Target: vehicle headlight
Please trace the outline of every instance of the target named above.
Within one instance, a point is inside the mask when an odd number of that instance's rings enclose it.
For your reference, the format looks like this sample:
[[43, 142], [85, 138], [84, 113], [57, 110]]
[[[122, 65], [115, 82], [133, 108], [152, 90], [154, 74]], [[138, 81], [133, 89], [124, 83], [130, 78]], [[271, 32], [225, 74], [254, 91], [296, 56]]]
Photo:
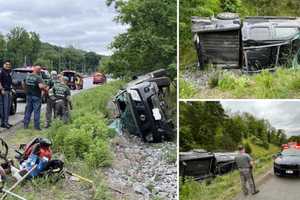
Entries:
[[135, 90], [130, 90], [128, 91], [134, 101], [138, 101], [141, 102], [142, 101], [140, 96], [138, 92]]

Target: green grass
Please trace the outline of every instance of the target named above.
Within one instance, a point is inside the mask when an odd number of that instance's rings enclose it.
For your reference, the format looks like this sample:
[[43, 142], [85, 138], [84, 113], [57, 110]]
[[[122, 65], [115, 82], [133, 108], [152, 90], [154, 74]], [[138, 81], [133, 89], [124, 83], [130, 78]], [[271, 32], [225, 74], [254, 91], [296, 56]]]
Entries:
[[[186, 180], [183, 184], [181, 179], [180, 183], [180, 199], [183, 200], [230, 200], [234, 198], [241, 190], [240, 185], [240, 179], [238, 171], [233, 172], [223, 176], [219, 176], [210, 182], [211, 183], [205, 182], [198, 182], [191, 179]], [[270, 145], [268, 150], [265, 149], [256, 145], [252, 144], [248, 141], [251, 147], [252, 151], [252, 156], [256, 159], [256, 163], [254, 172], [255, 178], [263, 174], [271, 168], [272, 164], [272, 155], [278, 152], [279, 148], [273, 145]]]
[[180, 78], [179, 81], [179, 90], [180, 98], [182, 99], [186, 99], [191, 98], [197, 94], [197, 89], [191, 84], [184, 80], [185, 79]]
[[[63, 159], [66, 168], [75, 173], [88, 178], [94, 181], [95, 185], [94, 187], [87, 183], [62, 180], [57, 183], [53, 183], [43, 178], [38, 178], [32, 181], [29, 181], [16, 189], [17, 193], [24, 196], [27, 200], [46, 199], [52, 200], [61, 199], [97, 199], [101, 200], [112, 199], [112, 196], [105, 182], [105, 178], [101, 171], [102, 167], [109, 166], [114, 158], [111, 142], [111, 138], [114, 138], [115, 132], [108, 127], [109, 123], [108, 117], [110, 112], [107, 106], [109, 102], [123, 84], [123, 81], [115, 81], [105, 85], [85, 91], [77, 95], [73, 96], [73, 105], [74, 109], [71, 113], [71, 121], [67, 125], [59, 121], [54, 121], [50, 129], [39, 132], [30, 129], [28, 130], [20, 129], [12, 136], [5, 138], [8, 144], [16, 148], [16, 144], [27, 143], [33, 138], [39, 136], [45, 136], [50, 138], [53, 143], [54, 158]], [[10, 157], [14, 156], [11, 148]], [[14, 184], [12, 180], [10, 184]]]
[[[300, 71], [295, 69], [280, 68], [275, 72], [262, 71], [261, 73], [253, 75], [237, 75], [232, 72], [224, 71], [219, 74], [218, 78], [214, 77], [212, 82], [217, 82], [217, 84], [213, 84], [214, 87], [200, 90], [196, 93], [188, 90], [181, 93], [180, 92], [181, 98], [222, 98], [224, 97], [229, 98], [238, 98], [271, 99], [275, 99], [300, 98]], [[185, 83], [184, 87], [192, 88], [193, 87], [190, 83]]]

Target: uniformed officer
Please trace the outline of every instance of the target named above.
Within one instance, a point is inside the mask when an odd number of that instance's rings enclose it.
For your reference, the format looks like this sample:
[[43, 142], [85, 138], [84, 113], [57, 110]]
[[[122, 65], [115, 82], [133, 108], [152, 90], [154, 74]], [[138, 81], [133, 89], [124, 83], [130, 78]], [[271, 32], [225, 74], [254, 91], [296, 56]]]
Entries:
[[6, 60], [3, 65], [3, 67], [0, 73], [0, 98], [1, 104], [0, 111], [2, 119], [1, 126], [1, 127], [9, 129], [12, 125], [10, 124], [9, 123], [10, 110], [12, 101], [11, 91], [12, 87], [11, 66], [11, 62], [8, 60]]
[[41, 76], [40, 75], [41, 71], [41, 67], [38, 65], [33, 67], [33, 72], [27, 76], [25, 80], [26, 96], [26, 105], [24, 119], [24, 128], [27, 129], [31, 118], [32, 112], [34, 112], [34, 128], [37, 130], [41, 130], [40, 125], [40, 116], [42, 100], [41, 94], [43, 90], [44, 91], [47, 92], [49, 87], [45, 84]]
[[55, 102], [54, 118], [55, 118], [60, 115], [60, 119], [62, 119], [64, 123], [67, 123], [69, 119], [69, 108], [72, 109], [71, 98], [71, 93], [69, 88], [67, 85], [68, 77], [61, 77], [60, 80], [60, 82], [54, 85], [53, 90], [54, 95], [56, 99]]
[[57, 72], [55, 71], [51, 71], [51, 79], [49, 83], [49, 88], [50, 88], [48, 93], [47, 100], [46, 109], [46, 113], [45, 128], [49, 128], [51, 123], [52, 117], [52, 113], [54, 112], [55, 100], [55, 96], [54, 96], [52, 88], [53, 88], [55, 84], [59, 83], [58, 76]]
[[244, 147], [242, 146], [238, 146], [239, 154], [235, 157], [235, 161], [240, 172], [240, 176], [242, 188], [244, 195], [246, 196], [249, 194], [247, 186], [247, 184], [249, 185], [251, 194], [254, 195], [258, 193], [260, 191], [256, 190], [256, 189], [252, 172], [252, 168], [254, 167], [254, 163], [253, 160], [250, 155], [246, 153]]

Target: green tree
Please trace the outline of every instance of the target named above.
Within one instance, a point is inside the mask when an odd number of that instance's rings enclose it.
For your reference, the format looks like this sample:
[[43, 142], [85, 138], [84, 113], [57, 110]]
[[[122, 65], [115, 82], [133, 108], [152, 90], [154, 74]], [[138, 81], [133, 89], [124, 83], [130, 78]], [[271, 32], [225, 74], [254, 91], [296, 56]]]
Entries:
[[107, 0], [107, 5], [114, 5], [118, 13], [116, 20], [120, 23], [128, 26], [127, 31], [117, 36], [112, 43], [111, 46], [113, 53], [110, 60], [105, 67], [106, 71], [112, 73], [116, 76], [130, 76], [147, 72], [160, 68], [169, 68], [175, 70], [174, 65], [176, 62], [176, 0], [153, 0], [149, 1], [131, 0]]

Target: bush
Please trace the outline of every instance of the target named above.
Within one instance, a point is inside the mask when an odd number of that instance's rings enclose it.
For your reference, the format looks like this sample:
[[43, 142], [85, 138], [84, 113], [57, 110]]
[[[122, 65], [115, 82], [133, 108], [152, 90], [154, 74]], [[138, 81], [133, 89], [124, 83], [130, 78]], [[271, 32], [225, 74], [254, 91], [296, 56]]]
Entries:
[[180, 78], [179, 82], [180, 88], [179, 86], [180, 90], [179, 92], [180, 94], [180, 98], [193, 98], [193, 96], [197, 94], [197, 91], [195, 87], [191, 84], [187, 82], [181, 78]]
[[110, 147], [110, 139], [116, 135], [115, 130], [108, 127], [108, 121], [105, 117], [105, 115], [108, 111], [106, 107], [107, 103], [115, 94], [123, 82], [118, 81], [116, 82], [110, 83], [100, 87], [86, 91], [79, 95], [74, 97], [74, 109], [71, 113], [72, 118], [69, 124], [64, 124], [59, 121], [53, 121], [51, 128], [47, 131], [48, 137], [53, 141], [53, 150], [55, 151], [64, 153], [68, 161], [73, 161], [77, 159], [84, 159], [88, 167], [93, 168], [110, 165], [112, 158], [112, 153]]
[[97, 140], [97, 142], [91, 145], [87, 153], [84, 154], [84, 159], [87, 165], [92, 168], [103, 167], [111, 165], [112, 159], [112, 153], [110, 148], [107, 142], [99, 140]]
[[245, 151], [246, 153], [251, 154], [252, 152], [252, 150], [248, 142], [247, 141], [244, 145]]
[[214, 72], [208, 81], [208, 84], [210, 88], [214, 88], [218, 86], [219, 80], [219, 74], [220, 73], [216, 72], [215, 73]]

